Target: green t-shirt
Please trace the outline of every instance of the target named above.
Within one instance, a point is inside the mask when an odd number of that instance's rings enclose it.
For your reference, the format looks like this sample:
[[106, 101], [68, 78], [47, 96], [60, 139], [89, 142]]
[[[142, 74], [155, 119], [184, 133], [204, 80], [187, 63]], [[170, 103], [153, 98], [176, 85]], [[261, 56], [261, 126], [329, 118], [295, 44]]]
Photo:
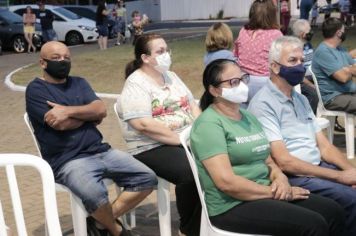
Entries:
[[193, 125], [190, 137], [191, 147], [196, 159], [200, 179], [205, 195], [205, 199], [208, 210], [209, 216], [214, 216], [222, 213], [243, 202], [226, 194], [218, 189], [215, 185], [209, 174], [203, 165], [202, 161], [220, 154], [228, 154], [233, 170], [235, 174], [263, 185], [270, 185], [268, 166], [264, 163], [270, 152], [270, 148], [269, 143], [258, 120], [246, 110], [240, 109], [243, 118], [239, 121], [233, 120], [218, 113], [210, 106], [198, 118]]

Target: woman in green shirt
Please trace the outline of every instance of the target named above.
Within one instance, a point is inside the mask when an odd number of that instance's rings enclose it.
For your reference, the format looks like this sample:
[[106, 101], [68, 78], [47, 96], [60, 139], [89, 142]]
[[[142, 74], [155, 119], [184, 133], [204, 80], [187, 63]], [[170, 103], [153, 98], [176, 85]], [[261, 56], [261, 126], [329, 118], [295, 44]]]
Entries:
[[276, 165], [270, 156], [269, 144], [258, 120], [246, 110], [240, 109], [239, 104], [247, 101], [248, 93], [247, 83], [249, 79], [248, 75], [242, 73], [235, 61], [220, 59], [212, 62], [206, 67], [203, 77], [205, 91], [201, 99], [200, 105], [203, 112], [194, 123], [191, 134], [191, 147], [195, 156], [200, 178], [205, 194], [205, 199], [210, 219], [213, 225], [224, 230], [242, 233], [277, 235], [318, 235], [322, 236], [331, 235], [342, 235], [345, 219], [343, 210], [337, 203], [329, 199], [312, 194], [306, 189], [290, 186], [287, 178]]

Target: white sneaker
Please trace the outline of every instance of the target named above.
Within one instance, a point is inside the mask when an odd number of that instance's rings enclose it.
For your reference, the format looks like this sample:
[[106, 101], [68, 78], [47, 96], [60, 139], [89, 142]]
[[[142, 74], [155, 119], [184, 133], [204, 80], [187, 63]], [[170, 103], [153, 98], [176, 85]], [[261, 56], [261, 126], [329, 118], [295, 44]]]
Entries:
[[118, 42], [116, 43], [114, 44], [118, 46], [120, 45], [120, 42]]

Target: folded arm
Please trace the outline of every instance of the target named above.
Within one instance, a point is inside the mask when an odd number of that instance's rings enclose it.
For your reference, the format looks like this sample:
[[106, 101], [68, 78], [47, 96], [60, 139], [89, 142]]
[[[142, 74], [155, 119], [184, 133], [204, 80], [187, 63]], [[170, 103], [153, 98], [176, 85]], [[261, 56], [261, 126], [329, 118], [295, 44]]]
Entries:
[[44, 117], [44, 121], [50, 126], [55, 129], [60, 130], [68, 130], [77, 128], [81, 126], [85, 122], [91, 122], [100, 123], [106, 115], [106, 109], [104, 103], [100, 100], [95, 100], [87, 105], [77, 106], [66, 106], [47, 101], [47, 104], [52, 108], [46, 113]]
[[151, 138], [152, 139], [165, 144], [172, 145], [180, 145], [179, 135], [163, 124], [157, 121], [150, 117], [145, 117], [143, 118], [137, 118], [129, 120], [128, 121], [128, 122], [134, 129]]

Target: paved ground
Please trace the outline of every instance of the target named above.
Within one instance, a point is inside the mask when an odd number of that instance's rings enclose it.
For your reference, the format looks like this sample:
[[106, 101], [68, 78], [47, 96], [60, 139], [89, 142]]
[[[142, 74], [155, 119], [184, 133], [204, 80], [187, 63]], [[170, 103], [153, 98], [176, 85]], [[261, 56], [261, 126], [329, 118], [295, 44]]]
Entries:
[[[31, 137], [23, 121], [23, 115], [25, 111], [24, 102], [24, 94], [20, 92], [14, 92], [10, 90], [2, 83], [0, 83], [0, 122], [1, 126], [0, 133], [0, 153], [24, 153], [37, 154]], [[18, 179], [21, 191], [21, 194], [29, 235], [44, 235], [44, 223], [43, 216], [42, 199], [39, 194], [41, 187], [37, 173], [27, 168], [18, 168]], [[159, 235], [157, 216], [155, 212], [156, 197], [153, 193], [150, 197], [145, 200], [137, 210], [137, 225], [136, 232], [141, 235], [148, 236]], [[124, 144], [118, 127], [116, 124], [116, 119], [111, 108], [114, 102], [111, 100], [104, 100], [108, 109], [108, 116], [100, 126], [101, 131], [106, 140], [115, 148], [124, 148]], [[0, 78], [3, 80], [6, 74], [19, 67], [27, 64], [36, 62], [38, 59], [38, 54], [14, 54], [8, 53], [0, 58]], [[67, 194], [57, 194], [57, 198], [61, 224], [65, 235], [72, 235], [72, 228], [68, 197]], [[8, 188], [3, 169], [0, 169], [0, 197], [4, 210], [6, 221], [11, 228], [15, 229], [10, 199], [8, 193]], [[168, 39], [175, 39], [178, 37], [189, 37], [193, 34], [197, 35], [205, 34], [206, 29], [196, 29], [193, 33], [189, 30], [183, 32], [179, 29], [162, 32]], [[173, 235], [176, 235], [178, 228], [178, 218], [175, 207], [174, 194], [174, 190], [172, 185], [171, 197], [172, 203], [172, 229]], [[97, 44], [92, 44], [88, 45], [71, 48], [72, 54], [76, 54], [91, 50], [97, 50]], [[336, 135], [336, 143], [344, 150], [345, 145], [343, 135]]]

